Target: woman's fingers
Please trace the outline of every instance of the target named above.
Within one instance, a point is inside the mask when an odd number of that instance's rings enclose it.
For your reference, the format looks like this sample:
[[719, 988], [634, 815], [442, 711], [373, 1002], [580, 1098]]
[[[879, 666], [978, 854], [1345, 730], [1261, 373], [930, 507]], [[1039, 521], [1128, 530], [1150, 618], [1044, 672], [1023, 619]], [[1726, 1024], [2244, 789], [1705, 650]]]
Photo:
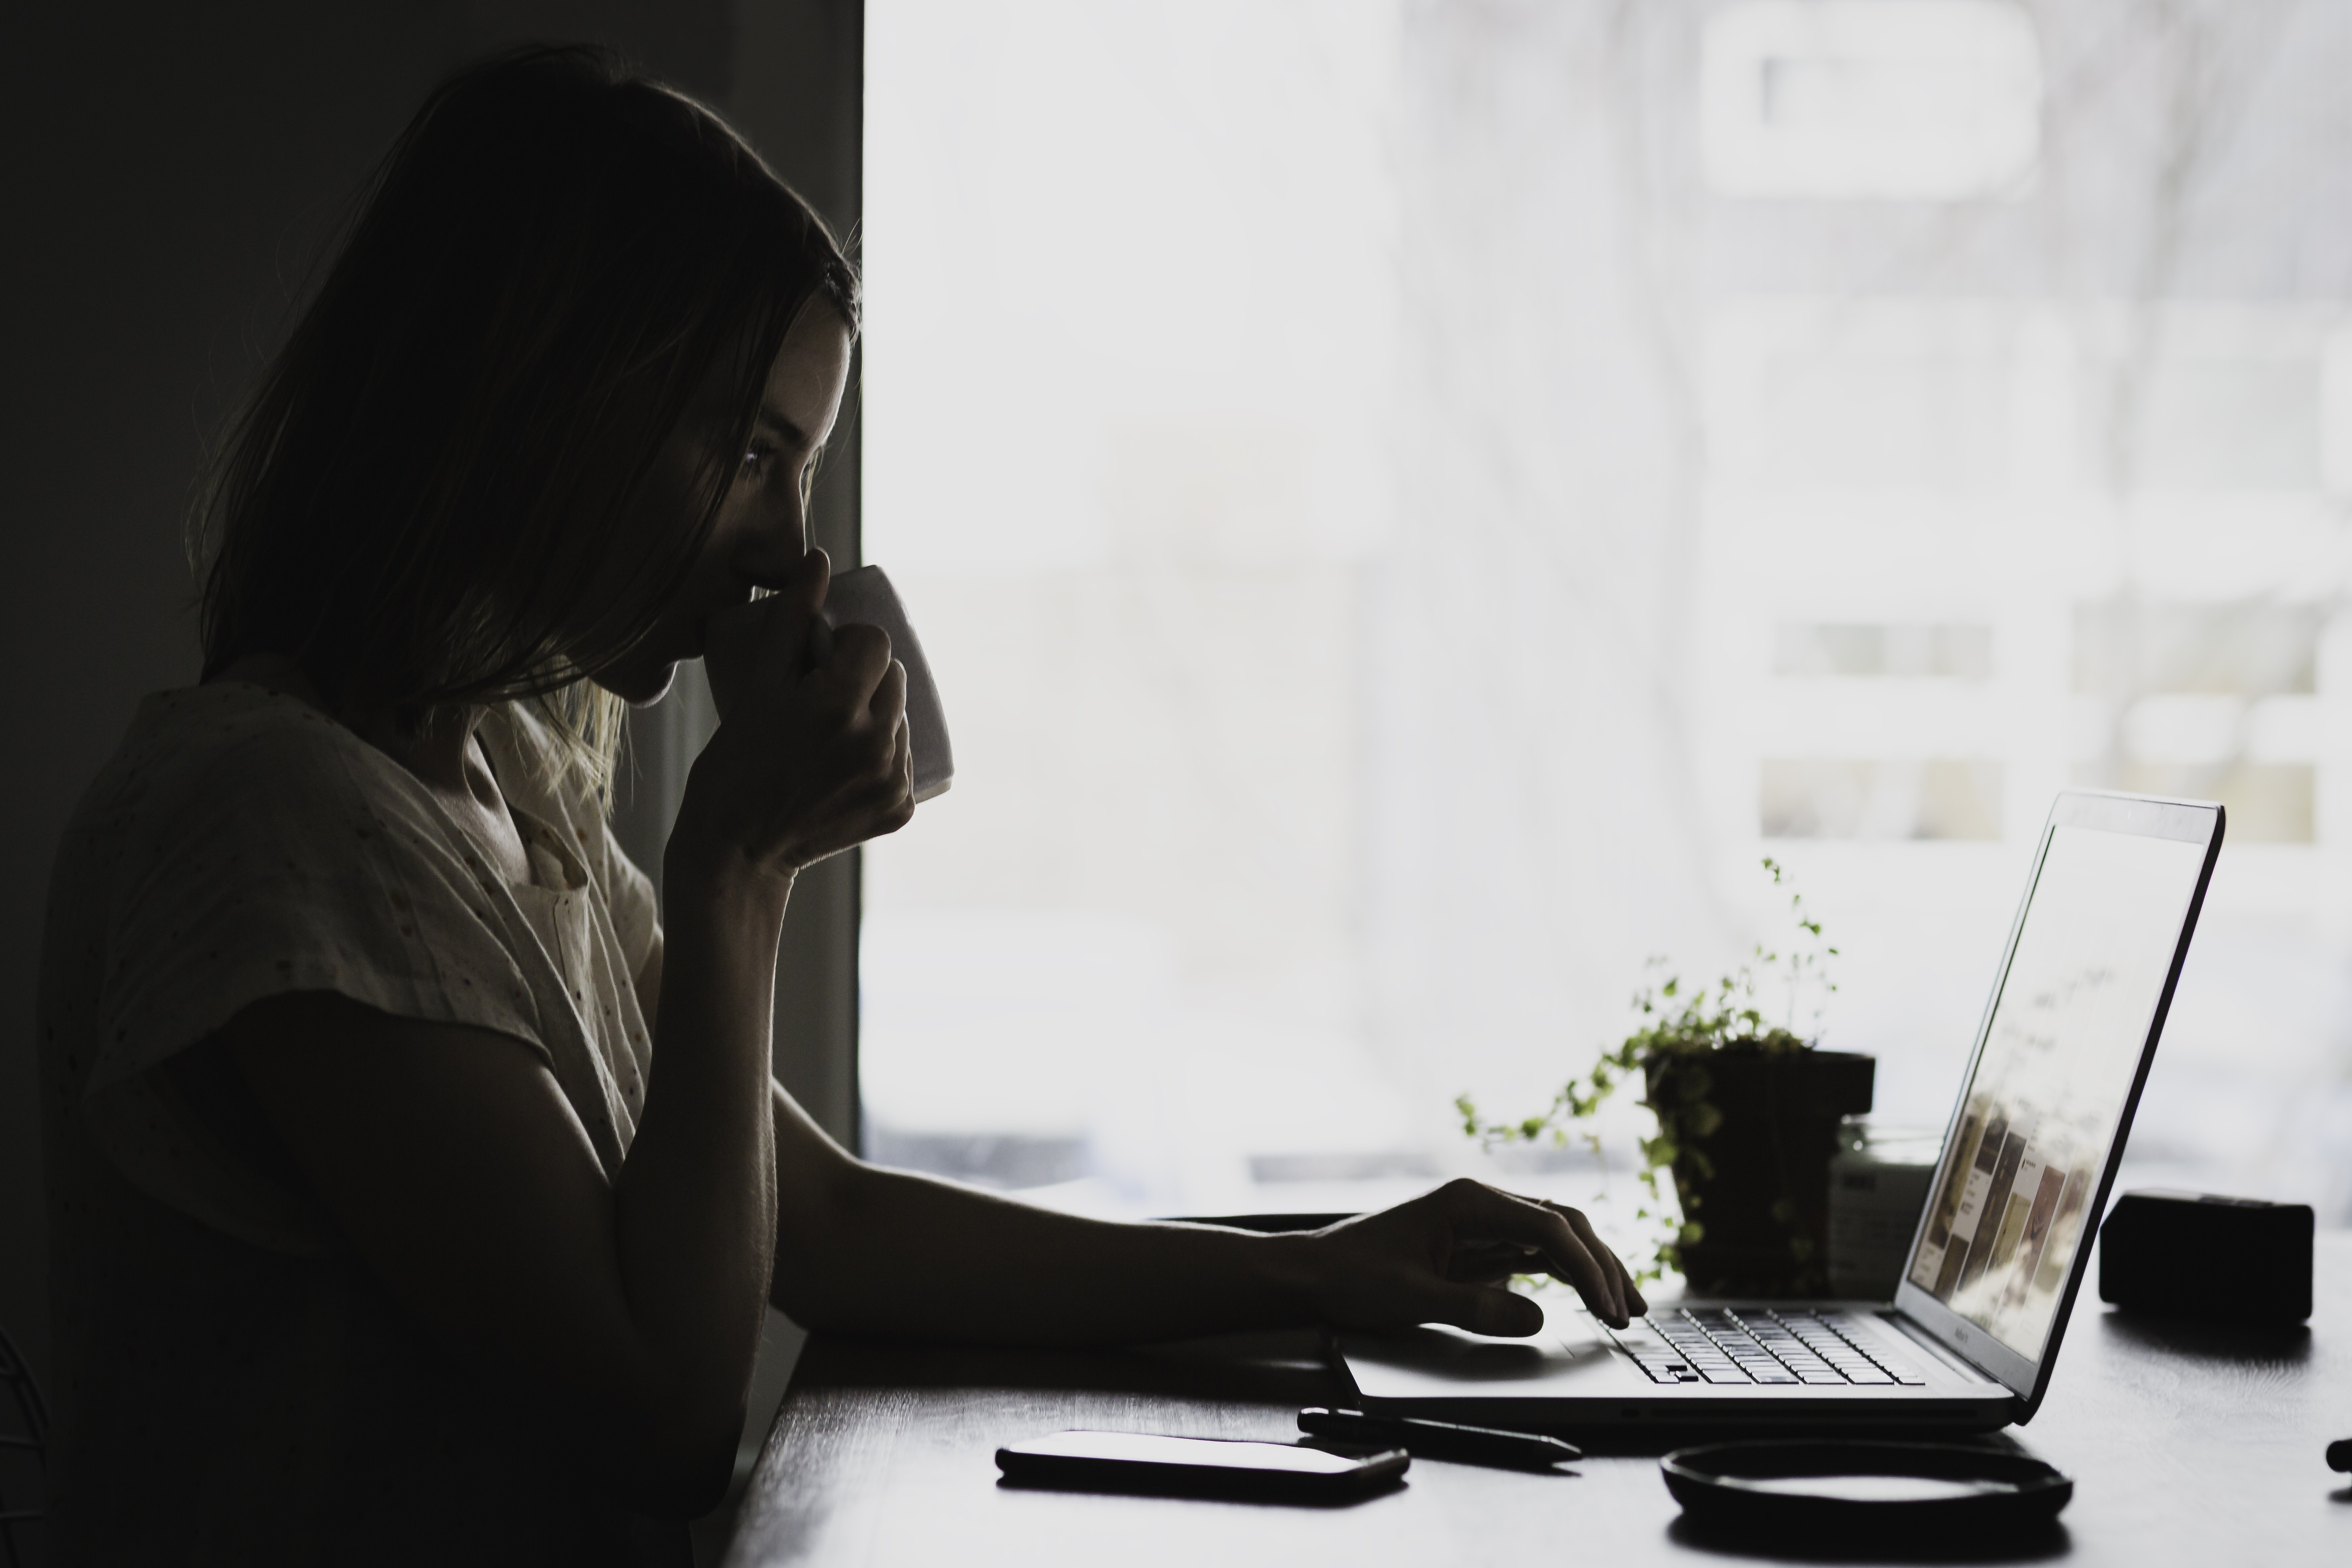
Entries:
[[1585, 1246], [1612, 1271], [1619, 1284], [1620, 1300], [1626, 1311], [1633, 1316], [1645, 1315], [1648, 1307], [1637, 1288], [1632, 1275], [1621, 1259], [1599, 1239], [1588, 1218], [1581, 1211], [1547, 1200], [1547, 1205], [1562, 1215]]
[[782, 573], [747, 573], [753, 584], [752, 602], [778, 601], [811, 617], [817, 617], [830, 589], [830, 557], [822, 548], [811, 548]]
[[816, 638], [811, 631], [828, 626], [817, 611], [828, 587], [829, 563], [822, 552], [812, 552], [770, 584], [768, 596], [712, 615], [705, 629], [706, 662], [725, 721], [695, 765], [673, 843], [688, 842], [697, 853], [722, 848], [747, 853], [757, 864], [795, 871], [859, 842], [902, 828], [914, 814], [911, 743], [906, 716], [908, 674], [882, 627], [848, 622]]
[[893, 658], [866, 703], [866, 711], [869, 718], [887, 732], [902, 722], [905, 715], [908, 679], [904, 663]]
[[[1634, 1309], [1631, 1300], [1631, 1277], [1611, 1249], [1597, 1237], [1585, 1215], [1579, 1210], [1546, 1200], [1529, 1199], [1560, 1218], [1605, 1281], [1609, 1300], [1618, 1319], [1629, 1320]], [[1572, 1283], [1579, 1283], [1574, 1278], [1558, 1275]]]
[[823, 604], [830, 585], [830, 557], [821, 547], [812, 547], [780, 574], [755, 572], [748, 574], [760, 594], [794, 600], [812, 613]]
[[835, 627], [832, 658], [824, 667], [812, 672], [810, 679], [837, 694], [853, 712], [871, 702], [893, 665], [888, 637], [881, 628], [862, 623], [851, 623]]
[[744, 604], [713, 613], [703, 628], [706, 671], [722, 717], [745, 693], [790, 680], [805, 659], [829, 580], [829, 561], [822, 551], [812, 551], [788, 573], [763, 586], [763, 594]]
[[877, 627], [858, 623], [837, 627], [834, 660], [811, 678], [823, 681], [828, 703], [838, 702], [844, 738], [854, 746], [854, 774], [849, 783], [862, 792], [875, 784], [888, 784], [898, 777], [898, 753], [905, 715], [907, 676], [903, 664], [891, 657], [888, 636]]

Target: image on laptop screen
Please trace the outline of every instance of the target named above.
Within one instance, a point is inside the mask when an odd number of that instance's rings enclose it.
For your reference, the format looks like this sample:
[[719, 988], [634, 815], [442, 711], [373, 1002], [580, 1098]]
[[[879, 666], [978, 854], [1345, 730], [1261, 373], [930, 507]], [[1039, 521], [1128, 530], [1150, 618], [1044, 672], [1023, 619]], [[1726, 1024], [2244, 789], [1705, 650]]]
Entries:
[[2201, 843], [2058, 824], [2052, 836], [1944, 1163], [1907, 1278], [2022, 1356], [2039, 1358], [2087, 1220], [2086, 1213], [2126, 1104], [2206, 854]]

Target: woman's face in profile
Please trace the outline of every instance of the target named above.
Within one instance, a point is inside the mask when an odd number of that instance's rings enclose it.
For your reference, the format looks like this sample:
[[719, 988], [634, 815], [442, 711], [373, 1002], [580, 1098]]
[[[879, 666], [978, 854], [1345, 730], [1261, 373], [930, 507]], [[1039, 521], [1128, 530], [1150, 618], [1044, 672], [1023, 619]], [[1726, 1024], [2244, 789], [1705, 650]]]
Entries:
[[[753, 432], [744, 451], [731, 455], [734, 472], [712, 531], [677, 595], [661, 611], [651, 632], [624, 660], [596, 675], [596, 683], [634, 704], [649, 704], [667, 692], [680, 661], [702, 655], [707, 620], [714, 612], [750, 602], [754, 588], [779, 584], [808, 554], [807, 493], [817, 456], [832, 431], [843, 399], [851, 353], [850, 333], [838, 313], [822, 300], [813, 302], [795, 319], [771, 369]], [[681, 430], [647, 495], [641, 526], [673, 528], [695, 508], [695, 476], [702, 470], [704, 435]]]

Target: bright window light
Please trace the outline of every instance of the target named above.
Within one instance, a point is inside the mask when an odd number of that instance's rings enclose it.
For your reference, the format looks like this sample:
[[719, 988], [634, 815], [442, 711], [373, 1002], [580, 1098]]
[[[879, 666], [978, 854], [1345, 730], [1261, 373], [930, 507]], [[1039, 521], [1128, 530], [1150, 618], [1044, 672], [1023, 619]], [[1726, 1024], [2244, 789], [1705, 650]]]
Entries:
[[2024, 7], [2006, 0], [1747, 0], [1717, 12], [1706, 22], [1701, 79], [1703, 145], [1709, 183], [1727, 196], [1952, 201], [2022, 194], [2033, 174], [2039, 148], [2041, 79], [2036, 37]]
[[[2223, 5], [2190, 38], [2139, 13], [1963, 0], [1497, 6], [1349, 0], [868, 0], [864, 547], [899, 584], [938, 675], [957, 744], [956, 786], [866, 855], [859, 1048], [869, 1153], [1086, 1211], [1125, 1215], [1318, 1212], [1389, 1202], [1459, 1172], [1572, 1198], [1630, 1227], [1633, 1107], [1602, 1119], [1606, 1168], [1577, 1147], [1487, 1157], [1462, 1138], [1454, 1096], [1524, 1116], [1616, 1038], [1651, 955], [1710, 978], [1786, 930], [1759, 858], [1784, 862], [1843, 951], [1827, 1043], [1875, 1055], [1881, 1123], [1941, 1128], [2042, 822], [2070, 783], [2221, 799], [2231, 835], [2133, 1142], [2137, 1180], [2308, 1200], [2352, 1218], [2352, 540], [2344, 524], [2352, 230], [2318, 222], [2351, 155], [2352, 14], [2305, 7], [2293, 47]], [[2201, 162], [2165, 166], [2168, 70], [2222, 68], [2247, 94]]]

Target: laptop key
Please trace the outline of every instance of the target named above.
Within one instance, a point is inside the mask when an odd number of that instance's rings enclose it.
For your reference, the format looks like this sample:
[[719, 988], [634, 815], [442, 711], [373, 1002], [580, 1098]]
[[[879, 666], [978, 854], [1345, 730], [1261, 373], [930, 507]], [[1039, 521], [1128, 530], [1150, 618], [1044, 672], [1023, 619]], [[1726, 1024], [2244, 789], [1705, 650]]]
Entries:
[[1746, 1373], [1731, 1366], [1719, 1367], [1704, 1367], [1700, 1369], [1706, 1382], [1712, 1384], [1748, 1384], [1755, 1382]]

